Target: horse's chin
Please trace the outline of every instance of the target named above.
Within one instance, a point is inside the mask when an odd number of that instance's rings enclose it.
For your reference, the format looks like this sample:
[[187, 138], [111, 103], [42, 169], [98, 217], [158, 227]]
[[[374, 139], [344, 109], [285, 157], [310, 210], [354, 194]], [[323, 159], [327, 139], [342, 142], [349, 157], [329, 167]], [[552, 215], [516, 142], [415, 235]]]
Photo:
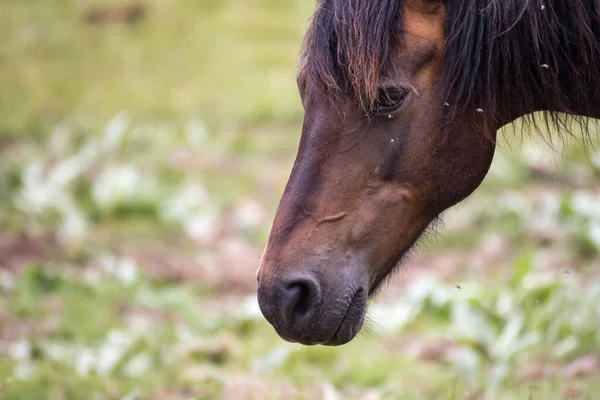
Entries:
[[384, 285], [385, 282], [392, 277], [398, 268], [402, 268], [402, 264], [404, 263], [425, 233], [428, 229], [424, 229], [412, 242], [397, 253], [381, 270], [383, 273], [375, 275], [375, 277], [369, 286], [368, 295], [369, 299], [376, 297], [380, 290]]
[[353, 340], [363, 327], [367, 306], [367, 297], [363, 291], [359, 291], [355, 295], [348, 307], [345, 314], [340, 322], [339, 326], [330, 339], [322, 344], [326, 346], [340, 346], [348, 343]]

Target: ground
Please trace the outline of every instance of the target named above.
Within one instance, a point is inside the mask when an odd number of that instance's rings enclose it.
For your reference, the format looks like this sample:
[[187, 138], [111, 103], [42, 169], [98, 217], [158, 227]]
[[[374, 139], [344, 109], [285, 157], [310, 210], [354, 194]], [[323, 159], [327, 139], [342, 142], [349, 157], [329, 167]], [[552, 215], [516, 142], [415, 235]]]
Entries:
[[284, 343], [262, 317], [256, 305], [254, 273], [298, 145], [302, 112], [294, 80], [297, 56], [313, 3], [302, 1], [250, 0], [149, 0], [143, 3], [105, 2], [66, 0], [60, 2], [5, 0], [0, 18], [0, 221], [0, 399], [532, 399], [592, 399], [599, 389], [600, 301], [600, 157], [576, 138], [555, 139], [551, 146], [538, 139], [521, 138], [519, 127], [505, 131], [491, 171], [479, 191], [446, 214], [437, 234], [429, 235], [371, 305], [366, 329], [353, 343], [338, 348], [306, 347]]

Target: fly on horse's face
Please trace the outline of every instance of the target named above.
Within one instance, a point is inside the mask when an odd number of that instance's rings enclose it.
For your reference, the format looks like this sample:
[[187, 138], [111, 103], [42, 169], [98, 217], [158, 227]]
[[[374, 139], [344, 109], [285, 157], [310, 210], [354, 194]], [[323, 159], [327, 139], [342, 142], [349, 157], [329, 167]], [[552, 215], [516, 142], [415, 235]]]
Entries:
[[353, 339], [363, 325], [367, 301], [412, 245], [439, 214], [474, 192], [485, 176], [493, 159], [496, 130], [518, 117], [539, 110], [546, 111], [546, 122], [560, 125], [553, 112], [566, 112], [600, 118], [600, 21], [596, 0], [555, 2], [542, 9], [532, 0], [320, 0], [305, 46], [304, 58], [298, 79], [305, 115], [298, 155], [278, 209], [258, 273], [258, 301], [264, 315], [284, 339], [305, 344], [341, 345]]
[[325, 88], [304, 69], [299, 72], [298, 84], [305, 112], [301, 142], [296, 161], [276, 215], [270, 239], [259, 268], [259, 304], [264, 315], [284, 339], [305, 344], [341, 345], [353, 339], [362, 327], [368, 298], [440, 212], [464, 198], [478, 186], [486, 174], [493, 156], [494, 144], [484, 135], [455, 131], [451, 141], [441, 141], [440, 121], [445, 101], [437, 97], [436, 88], [444, 46], [444, 7], [431, 1], [415, 0], [406, 5], [403, 33], [394, 47], [389, 68], [376, 83], [378, 96], [368, 112], [349, 96], [329, 97]]

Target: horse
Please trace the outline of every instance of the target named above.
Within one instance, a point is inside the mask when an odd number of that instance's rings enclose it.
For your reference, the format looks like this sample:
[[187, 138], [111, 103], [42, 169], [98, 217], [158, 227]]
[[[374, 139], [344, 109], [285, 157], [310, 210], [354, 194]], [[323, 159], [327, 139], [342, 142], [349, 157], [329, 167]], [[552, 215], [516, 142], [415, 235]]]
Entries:
[[589, 118], [600, 118], [600, 0], [319, 0], [304, 40], [297, 81], [305, 116], [297, 156], [274, 218], [271, 232], [257, 271], [257, 296], [261, 312], [283, 340], [308, 345], [338, 346], [351, 342], [363, 326], [368, 301], [426, 230], [440, 218], [441, 213], [473, 194], [486, 176], [494, 155], [498, 130], [520, 118], [534, 132], [541, 134], [548, 128], [555, 128], [559, 135], [571, 134], [574, 120], [590, 138]]

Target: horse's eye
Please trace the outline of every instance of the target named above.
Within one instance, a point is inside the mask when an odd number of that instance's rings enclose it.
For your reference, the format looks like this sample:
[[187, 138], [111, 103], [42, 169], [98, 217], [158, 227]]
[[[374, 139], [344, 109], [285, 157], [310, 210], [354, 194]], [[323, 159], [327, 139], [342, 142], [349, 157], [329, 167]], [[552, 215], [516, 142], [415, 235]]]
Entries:
[[380, 89], [379, 92], [378, 97], [374, 106], [374, 110], [373, 110], [376, 115], [388, 115], [392, 112], [398, 110], [402, 106], [406, 99], [408, 94], [408, 91], [396, 88], [389, 88], [385, 89]]

